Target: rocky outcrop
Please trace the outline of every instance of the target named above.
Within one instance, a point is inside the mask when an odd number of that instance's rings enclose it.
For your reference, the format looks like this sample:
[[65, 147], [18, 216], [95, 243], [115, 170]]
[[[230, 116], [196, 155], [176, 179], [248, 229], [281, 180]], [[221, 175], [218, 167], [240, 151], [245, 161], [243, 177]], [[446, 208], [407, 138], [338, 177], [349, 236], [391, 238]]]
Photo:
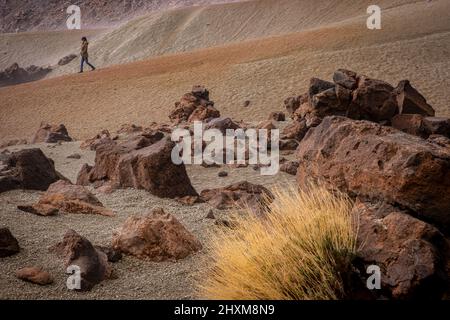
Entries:
[[380, 200], [409, 209], [425, 221], [431, 222], [446, 232], [450, 231], [450, 166], [450, 149], [445, 148], [389, 127], [384, 127], [375, 123], [366, 121], [356, 121], [341, 117], [328, 117], [317, 127], [310, 130], [299, 146], [297, 153], [297, 158], [300, 164], [297, 174], [298, 181], [302, 186], [310, 179], [322, 180], [332, 188], [336, 188], [353, 196], [357, 196], [367, 199]]
[[17, 240], [12, 234], [8, 228], [0, 228], [0, 258], [7, 257], [15, 254], [19, 252], [20, 248]]
[[35, 148], [33, 149], [25, 149], [8, 155], [3, 163], [3, 168], [0, 164], [0, 192], [16, 189], [47, 190], [49, 185], [61, 179], [65, 179], [55, 169], [53, 161], [45, 156], [43, 152], [39, 149]]
[[16, 62], [9, 67], [2, 71], [0, 71], [0, 87], [14, 85], [27, 82], [34, 81], [44, 78], [44, 77], [53, 70], [51, 68], [47, 68], [39, 67], [32, 65], [26, 68], [21, 68]]
[[90, 241], [80, 235], [73, 230], [68, 230], [64, 236], [63, 241], [50, 248], [50, 251], [55, 253], [63, 259], [65, 268], [72, 266], [77, 266], [80, 270], [81, 279], [80, 288], [77, 290], [86, 291], [91, 290], [94, 286], [102, 281], [111, 277], [112, 271], [111, 267], [109, 264], [106, 254], [94, 248]]
[[63, 124], [57, 125], [52, 125], [45, 123], [41, 123], [40, 127], [34, 136], [31, 143], [56, 143], [62, 141], [68, 141], [69, 143], [73, 139], [70, 137], [66, 128]]
[[77, 54], [70, 54], [66, 56], [65, 56], [58, 61], [58, 65], [61, 66], [67, 65], [68, 64], [79, 56], [75, 55]]
[[83, 149], [89, 149], [93, 151], [94, 151], [98, 148], [97, 147], [103, 144], [107, 144], [114, 143], [114, 140], [118, 139], [116, 138], [118, 137], [111, 137], [111, 136], [108, 130], [102, 130], [101, 132], [92, 138], [86, 140], [81, 143], [80, 148]]
[[38, 267], [26, 267], [16, 271], [16, 277], [21, 280], [25, 281], [44, 286], [48, 285], [53, 283], [53, 279], [49, 273]]
[[114, 216], [114, 213], [110, 210], [106, 209], [100, 201], [90, 192], [85, 187], [78, 185], [74, 185], [66, 181], [61, 180], [51, 185], [50, 186], [44, 195], [42, 195], [36, 204], [28, 206], [19, 206], [18, 208], [23, 211], [43, 216], [55, 215], [59, 212], [77, 214], [96, 214], [106, 216]]
[[373, 79], [349, 70], [339, 69], [333, 74], [333, 83], [315, 78], [311, 79], [308, 92], [301, 96], [289, 98], [285, 101], [285, 106], [292, 119], [305, 122], [307, 129], [317, 126], [325, 116], [345, 116], [357, 120], [366, 120], [390, 125], [393, 118], [398, 115], [405, 115], [416, 114], [425, 117], [429, 116], [433, 117], [435, 113], [434, 109], [427, 103], [425, 98], [406, 80], [401, 81], [396, 88], [385, 81]]
[[382, 273], [381, 280], [381, 294], [394, 299], [441, 299], [445, 291], [449, 281], [446, 269], [446, 258], [448, 258], [448, 246], [445, 238], [439, 230], [431, 225], [415, 218], [404, 211], [382, 203], [371, 204], [362, 202], [358, 202], [351, 213], [359, 219], [358, 247], [359, 245], [358, 255], [364, 262], [365, 266], [374, 265], [380, 267]]
[[168, 198], [174, 198], [188, 196], [196, 196], [197, 194], [191, 183], [186, 171], [184, 164], [176, 165], [172, 162], [171, 153], [175, 145], [169, 138], [160, 133], [156, 132], [151, 135], [133, 137], [132, 139], [116, 144], [112, 144], [100, 145], [96, 151], [95, 167], [84, 166], [78, 176], [77, 184], [85, 185], [94, 183], [98, 186], [105, 183], [109, 183], [115, 188], [129, 188], [144, 189], [157, 196]]
[[216, 118], [220, 118], [220, 113], [214, 106], [214, 102], [209, 99], [209, 91], [205, 87], [201, 86], [194, 86], [191, 92], [186, 94], [182, 97], [180, 101], [175, 103], [175, 108], [169, 115], [170, 120], [175, 124], [179, 124], [185, 122], [204, 121], [208, 119]]
[[137, 216], [128, 218], [118, 232], [114, 234], [112, 243], [114, 248], [124, 253], [132, 255], [142, 259], [147, 259], [158, 262], [169, 260], [177, 260], [185, 258], [194, 252], [199, 251], [202, 247], [200, 243], [175, 217], [168, 213], [165, 213], [163, 209], [156, 209], [144, 216]]
[[259, 215], [263, 213], [268, 204], [273, 201], [273, 196], [271, 192], [263, 186], [252, 184], [246, 181], [244, 181], [223, 188], [211, 189], [206, 189], [201, 192], [201, 198], [215, 208], [220, 210], [224, 210], [236, 208], [242, 209], [245, 208], [250, 208], [255, 213]]

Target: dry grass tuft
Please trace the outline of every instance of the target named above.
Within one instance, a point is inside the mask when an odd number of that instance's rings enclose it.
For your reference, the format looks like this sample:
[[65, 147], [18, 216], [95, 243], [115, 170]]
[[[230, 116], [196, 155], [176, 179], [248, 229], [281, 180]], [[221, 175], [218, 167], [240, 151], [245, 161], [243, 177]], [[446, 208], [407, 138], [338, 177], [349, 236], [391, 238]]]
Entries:
[[238, 227], [232, 230], [223, 229], [213, 235], [209, 248], [211, 259], [211, 264], [202, 276], [202, 283], [199, 289], [199, 296], [207, 299], [252, 300], [266, 299], [273, 300], [283, 300], [287, 299], [308, 300], [339, 299], [345, 297], [345, 279], [356, 250], [356, 224], [351, 215], [352, 203], [346, 196], [329, 192], [323, 187], [315, 186], [301, 192], [294, 188], [274, 190], [276, 200], [269, 208], [265, 219], [258, 218], [249, 212], [236, 217]]

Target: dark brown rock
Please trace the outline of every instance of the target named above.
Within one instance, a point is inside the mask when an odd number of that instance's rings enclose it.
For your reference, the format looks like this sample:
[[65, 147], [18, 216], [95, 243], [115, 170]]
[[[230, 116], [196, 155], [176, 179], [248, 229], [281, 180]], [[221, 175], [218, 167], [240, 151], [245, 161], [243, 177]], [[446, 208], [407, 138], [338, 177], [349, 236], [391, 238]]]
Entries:
[[17, 240], [12, 234], [8, 228], [0, 228], [0, 258], [7, 257], [15, 254], [19, 252], [20, 248]]
[[429, 135], [442, 135], [447, 137], [450, 138], [450, 119], [441, 117], [425, 117], [422, 122], [423, 130]]
[[89, 167], [84, 167], [80, 173], [78, 179], [78, 183], [85, 184], [87, 180], [91, 183], [99, 182], [102, 184], [108, 182], [115, 188], [129, 188], [144, 189], [157, 196], [161, 197], [174, 198], [188, 196], [195, 196], [198, 194], [192, 186], [184, 165], [174, 165], [171, 158], [171, 152], [175, 145], [170, 139], [170, 137], [166, 137], [154, 144], [152, 140], [133, 139], [113, 146], [107, 145], [103, 145], [97, 148], [96, 155], [95, 166], [89, 170]]
[[294, 139], [289, 139], [291, 140], [280, 140], [279, 149], [281, 151], [292, 150], [296, 150], [299, 144], [299, 142], [298, 141]]
[[301, 120], [303, 121], [294, 121], [284, 128], [281, 134], [281, 138], [284, 139], [294, 139], [298, 141], [302, 140], [306, 134], [309, 128], [307, 127], [306, 120]]
[[238, 208], [250, 208], [257, 214], [262, 214], [265, 208], [273, 199], [272, 193], [264, 187], [260, 185], [255, 185], [245, 181], [222, 188], [214, 189], [207, 189], [202, 191], [201, 194], [202, 199], [207, 202], [216, 209], [223, 210]]
[[72, 266], [77, 266], [80, 268], [81, 276], [81, 291], [89, 291], [97, 284], [111, 277], [112, 273], [112, 269], [108, 262], [108, 258], [106, 254], [94, 248], [90, 241], [80, 235], [73, 230], [68, 230], [64, 236], [63, 241], [50, 248], [50, 251], [55, 253], [59, 256], [64, 259], [64, 264], [65, 268]]
[[379, 80], [373, 79], [363, 76], [361, 76], [359, 80], [358, 86], [353, 93], [352, 104], [348, 113], [349, 118], [362, 119], [377, 122], [385, 120], [389, 120], [395, 115], [399, 113], [397, 102], [394, 93], [394, 88], [389, 83]]
[[288, 161], [280, 166], [280, 171], [283, 172], [287, 173], [291, 175], [296, 175], [299, 166], [299, 162], [297, 161]]
[[426, 137], [426, 133], [423, 127], [423, 121], [424, 117], [420, 115], [416, 114], [399, 114], [392, 118], [391, 123], [392, 127], [393, 127], [406, 133], [418, 136]]
[[226, 135], [226, 130], [236, 130], [240, 128], [240, 126], [229, 118], [214, 118], [205, 125], [204, 129], [206, 130], [215, 129], [220, 130], [223, 135]]
[[41, 196], [37, 203], [31, 206], [18, 206], [19, 209], [27, 212], [44, 216], [53, 215], [59, 212], [78, 214], [96, 214], [106, 216], [114, 216], [113, 212], [103, 207], [103, 204], [90, 192], [84, 187], [80, 185], [74, 185], [66, 181], [61, 180], [50, 185], [45, 194]]
[[355, 90], [358, 84], [358, 77], [357, 73], [354, 72], [349, 70], [342, 69], [338, 69], [333, 75], [333, 79], [334, 83], [345, 88], [349, 90]]
[[48, 285], [53, 283], [53, 279], [49, 273], [38, 267], [26, 267], [16, 271], [16, 277], [22, 280], [26, 281], [43, 286]]
[[441, 299], [448, 282], [448, 275], [445, 269], [445, 259], [448, 249], [444, 236], [433, 226], [417, 219], [403, 211], [382, 203], [374, 204], [358, 202], [353, 209], [353, 214], [359, 217], [359, 227], [358, 240], [360, 248], [358, 254], [367, 265], [376, 265], [380, 267], [382, 272], [382, 292], [394, 299]]
[[65, 141], [69, 142], [73, 139], [70, 137], [66, 128], [63, 124], [57, 125], [52, 125], [45, 123], [41, 123], [40, 127], [34, 136], [31, 143], [56, 143], [61, 141]]
[[121, 260], [122, 258], [122, 253], [118, 250], [108, 246], [95, 246], [95, 250], [96, 249], [104, 253], [107, 257], [109, 262], [115, 263]]
[[280, 122], [281, 121], [286, 121], [286, 118], [284, 113], [282, 112], [272, 112], [269, 116], [268, 120], [272, 120]]
[[55, 169], [53, 161], [45, 156], [43, 152], [39, 149], [35, 148], [36, 149], [25, 149], [8, 155], [5, 168], [0, 169], [0, 192], [16, 189], [47, 190], [49, 185], [61, 179], [65, 179]]
[[400, 114], [420, 114], [424, 116], [435, 116], [435, 110], [429, 105], [424, 97], [412, 86], [408, 80], [402, 80], [395, 89], [395, 95], [397, 102]]

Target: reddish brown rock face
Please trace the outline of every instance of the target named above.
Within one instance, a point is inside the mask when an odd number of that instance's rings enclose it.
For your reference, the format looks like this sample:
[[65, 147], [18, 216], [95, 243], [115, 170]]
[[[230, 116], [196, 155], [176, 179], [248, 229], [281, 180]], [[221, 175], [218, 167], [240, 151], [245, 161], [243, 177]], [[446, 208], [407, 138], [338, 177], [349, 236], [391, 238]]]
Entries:
[[260, 185], [255, 185], [245, 181], [242, 182], [237, 183], [224, 188], [212, 189], [206, 189], [201, 192], [201, 198], [217, 209], [222, 210], [237, 208], [250, 208], [257, 214], [262, 214], [267, 204], [271, 202], [273, 198], [272, 192]]
[[40, 198], [36, 204], [29, 206], [19, 206], [18, 208], [23, 211], [43, 216], [54, 215], [61, 211], [62, 212], [76, 214], [95, 214], [107, 216], [114, 216], [113, 212], [104, 208], [102, 203], [90, 192], [82, 186], [78, 185], [73, 185], [69, 182], [61, 180], [50, 186], [46, 193]]
[[353, 209], [353, 214], [359, 218], [359, 227], [358, 240], [360, 248], [358, 254], [362, 258], [366, 265], [377, 265], [382, 270], [381, 279], [382, 286], [381, 292], [395, 299], [441, 299], [445, 289], [448, 278], [445, 268], [445, 256], [448, 250], [444, 236], [433, 226], [411, 216], [406, 212], [385, 204], [373, 204], [358, 202]]
[[80, 148], [83, 149], [89, 149], [94, 151], [98, 148], [97, 147], [103, 144], [113, 144], [115, 143], [111, 137], [111, 136], [108, 130], [103, 130], [98, 134], [90, 139], [88, 139], [81, 143]]
[[300, 164], [297, 176], [299, 182], [302, 186], [310, 179], [322, 180], [331, 186], [354, 196], [359, 196], [370, 199], [378, 199], [403, 206], [415, 212], [426, 221], [432, 222], [444, 231], [450, 231], [450, 150], [435, 144], [429, 143], [422, 139], [388, 127], [384, 127], [374, 123], [365, 121], [356, 121], [340, 117], [326, 117], [320, 126], [310, 130], [299, 146], [297, 153]]
[[426, 132], [423, 128], [423, 116], [416, 114], [399, 114], [392, 118], [391, 123], [392, 127], [393, 127], [406, 133], [418, 136], [426, 136]]
[[110, 183], [113, 187], [120, 188], [129, 188], [144, 189], [157, 196], [167, 198], [173, 198], [198, 195], [192, 186], [184, 165], [177, 165], [173, 164], [171, 157], [172, 150], [175, 145], [168, 136], [158, 141], [144, 137], [135, 137], [130, 140], [116, 145], [101, 146], [97, 149], [96, 154], [95, 166], [91, 168], [84, 166], [78, 177], [78, 182], [84, 185], [88, 183]]
[[226, 131], [229, 130], [236, 130], [240, 128], [241, 127], [230, 118], [215, 118], [208, 122], [205, 126], [205, 130], [217, 129], [217, 130], [221, 131], [222, 134], [226, 135]]
[[48, 285], [52, 283], [53, 283], [53, 279], [49, 273], [37, 267], [26, 267], [16, 271], [16, 277], [22, 280], [30, 282], [35, 284], [42, 285]]
[[0, 258], [7, 257], [15, 254], [19, 252], [20, 248], [17, 240], [12, 234], [8, 228], [0, 228]]
[[201, 250], [202, 247], [200, 243], [175, 217], [170, 214], [166, 213], [161, 209], [157, 209], [144, 216], [129, 217], [119, 231], [113, 237], [113, 247], [121, 252], [132, 255], [142, 259], [148, 259], [154, 261], [177, 260], [182, 259], [197, 251]]
[[108, 262], [108, 258], [106, 254], [94, 248], [90, 241], [76, 233], [74, 230], [68, 230], [64, 236], [63, 241], [50, 248], [50, 251], [55, 252], [56, 254], [64, 259], [64, 264], [65, 268], [72, 266], [77, 266], [80, 268], [81, 276], [81, 291], [91, 290], [95, 285], [106, 279], [110, 278], [112, 271], [111, 267]]
[[49, 185], [61, 179], [64, 179], [55, 169], [53, 161], [45, 156], [41, 150], [36, 148], [37, 149], [25, 149], [7, 156], [5, 163], [7, 165], [3, 168], [0, 167], [0, 192], [16, 189], [47, 190]]
[[306, 134], [309, 128], [308, 128], [305, 120], [301, 120], [303, 121], [295, 121], [286, 126], [281, 133], [281, 138], [284, 139], [294, 139], [298, 141], [301, 141]]
[[414, 88], [413, 88], [408, 80], [404, 80], [400, 82], [395, 90], [395, 95], [398, 105], [400, 114], [419, 114], [425, 116], [429, 116], [434, 117], [435, 113], [434, 109], [429, 105], [424, 97]]
[[191, 92], [184, 95], [178, 103], [176, 101], [175, 108], [169, 115], [170, 120], [175, 124], [179, 124], [185, 122], [204, 121], [208, 119], [220, 117], [220, 113], [214, 106], [214, 102], [209, 100], [209, 91], [202, 86], [194, 86]]
[[66, 128], [63, 124], [57, 125], [53, 125], [42, 123], [39, 129], [36, 133], [32, 140], [32, 143], [55, 143], [61, 141], [72, 141], [72, 138], [70, 137]]

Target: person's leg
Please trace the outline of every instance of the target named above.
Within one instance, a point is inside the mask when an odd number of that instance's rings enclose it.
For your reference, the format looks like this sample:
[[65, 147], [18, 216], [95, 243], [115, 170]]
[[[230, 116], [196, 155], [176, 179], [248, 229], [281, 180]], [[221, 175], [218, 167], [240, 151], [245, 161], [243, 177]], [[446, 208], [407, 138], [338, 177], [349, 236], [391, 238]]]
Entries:
[[83, 56], [81, 59], [80, 69], [80, 73], [84, 72], [83, 71], [83, 70], [85, 59]]
[[90, 63], [89, 62], [87, 57], [86, 59], [85, 59], [87, 64], [93, 69], [91, 70], [93, 70], [97, 69]]

